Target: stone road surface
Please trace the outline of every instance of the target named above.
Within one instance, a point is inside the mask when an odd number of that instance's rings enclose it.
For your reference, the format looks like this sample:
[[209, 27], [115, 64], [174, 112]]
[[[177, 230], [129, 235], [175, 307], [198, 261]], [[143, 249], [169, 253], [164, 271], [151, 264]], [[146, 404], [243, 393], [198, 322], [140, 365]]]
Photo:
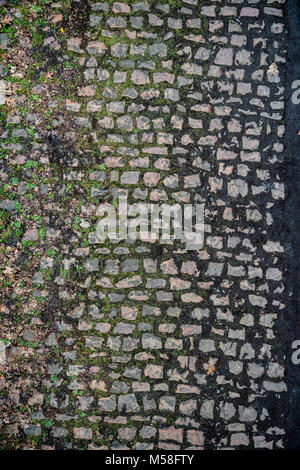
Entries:
[[[281, 448], [285, 446], [286, 383], [284, 376], [284, 358], [279, 341], [278, 320], [284, 307], [284, 249], [275, 225], [282, 216], [284, 190], [282, 165], [284, 156], [284, 81], [287, 33], [284, 14], [284, 0], [168, 0], [113, 2], [39, 0], [35, 2], [1, 0], [0, 62], [1, 142], [1, 265], [2, 287], [0, 367], [1, 449], [198, 449]], [[94, 236], [98, 205], [104, 202], [115, 204], [120, 193], [128, 195], [129, 202], [205, 204], [205, 243], [201, 250], [186, 251], [175, 244], [112, 242], [98, 243]]]

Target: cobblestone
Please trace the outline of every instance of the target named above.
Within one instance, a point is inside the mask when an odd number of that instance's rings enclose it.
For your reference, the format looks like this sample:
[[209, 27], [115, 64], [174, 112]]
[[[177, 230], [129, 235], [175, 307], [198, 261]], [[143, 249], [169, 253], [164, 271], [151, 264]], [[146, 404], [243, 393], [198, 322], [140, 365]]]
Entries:
[[[1, 308], [3, 340], [0, 344], [1, 448], [102, 449], [280, 449], [285, 435], [284, 414], [286, 386], [283, 360], [277, 340], [277, 320], [284, 307], [284, 250], [273, 229], [286, 193], [282, 177], [284, 121], [283, 77], [286, 58], [284, 2], [260, 1], [221, 1], [101, 2], [72, 2], [70, 7], [54, 2], [36, 12], [15, 6], [4, 7], [11, 22], [17, 12], [47, 21], [53, 26], [41, 26], [37, 45], [23, 21], [17, 27], [15, 58], [10, 48], [12, 38], [0, 33], [0, 47], [7, 55], [7, 69], [0, 80], [0, 104], [5, 105], [0, 134], [3, 150], [1, 210], [3, 285], [6, 300]], [[130, 202], [204, 203], [205, 207], [205, 240], [202, 249], [189, 251], [173, 243], [99, 241], [95, 235], [99, 203], [114, 204], [119, 193], [127, 194]]]

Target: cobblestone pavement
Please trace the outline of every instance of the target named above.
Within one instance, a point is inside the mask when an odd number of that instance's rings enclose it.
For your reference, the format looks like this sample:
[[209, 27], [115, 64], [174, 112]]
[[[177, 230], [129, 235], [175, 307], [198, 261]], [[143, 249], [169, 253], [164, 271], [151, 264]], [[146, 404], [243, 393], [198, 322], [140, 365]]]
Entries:
[[[0, 62], [1, 144], [1, 273], [4, 298], [1, 308], [0, 379], [1, 449], [169, 449], [284, 448], [287, 390], [284, 374], [284, 355], [279, 341], [278, 320], [284, 307], [284, 247], [275, 225], [282, 217], [284, 194], [282, 161], [284, 156], [284, 80], [287, 33], [284, 15], [284, 0], [178, 0], [112, 2], [37, 0], [33, 2], [1, 0]], [[94, 236], [99, 203], [114, 203], [120, 193], [127, 194], [130, 203], [205, 203], [205, 243], [201, 250], [186, 251], [178, 245], [143, 242], [98, 243]]]

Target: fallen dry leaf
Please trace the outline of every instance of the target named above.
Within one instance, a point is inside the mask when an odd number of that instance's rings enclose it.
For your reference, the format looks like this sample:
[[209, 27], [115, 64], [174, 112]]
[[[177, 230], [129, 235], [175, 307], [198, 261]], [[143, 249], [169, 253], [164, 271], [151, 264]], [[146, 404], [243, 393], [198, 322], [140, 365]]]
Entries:
[[210, 365], [207, 370], [207, 375], [213, 375], [216, 369], [217, 368], [213, 365]]
[[268, 69], [267, 73], [269, 73], [273, 75], [278, 75], [279, 72], [278, 69], [277, 65], [274, 63], [272, 63]]

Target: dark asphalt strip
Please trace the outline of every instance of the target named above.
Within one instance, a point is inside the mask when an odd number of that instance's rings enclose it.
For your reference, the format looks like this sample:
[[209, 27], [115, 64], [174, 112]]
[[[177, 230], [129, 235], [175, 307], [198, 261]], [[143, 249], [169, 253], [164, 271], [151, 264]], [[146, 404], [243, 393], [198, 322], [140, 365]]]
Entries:
[[[286, 159], [286, 190], [285, 217], [286, 235], [285, 243], [287, 266], [286, 278], [287, 300], [287, 307], [282, 317], [280, 329], [280, 339], [285, 350], [287, 365], [288, 407], [287, 436], [286, 448], [291, 449], [300, 449], [300, 364], [293, 363], [292, 356], [294, 351], [292, 347], [294, 342], [300, 339], [300, 135], [297, 134], [300, 129], [300, 104], [297, 103], [295, 91], [300, 90], [300, 0], [288, 0], [286, 9], [287, 23], [289, 31], [288, 58], [286, 72], [286, 133], [285, 137]], [[294, 83], [298, 80], [298, 84]]]

